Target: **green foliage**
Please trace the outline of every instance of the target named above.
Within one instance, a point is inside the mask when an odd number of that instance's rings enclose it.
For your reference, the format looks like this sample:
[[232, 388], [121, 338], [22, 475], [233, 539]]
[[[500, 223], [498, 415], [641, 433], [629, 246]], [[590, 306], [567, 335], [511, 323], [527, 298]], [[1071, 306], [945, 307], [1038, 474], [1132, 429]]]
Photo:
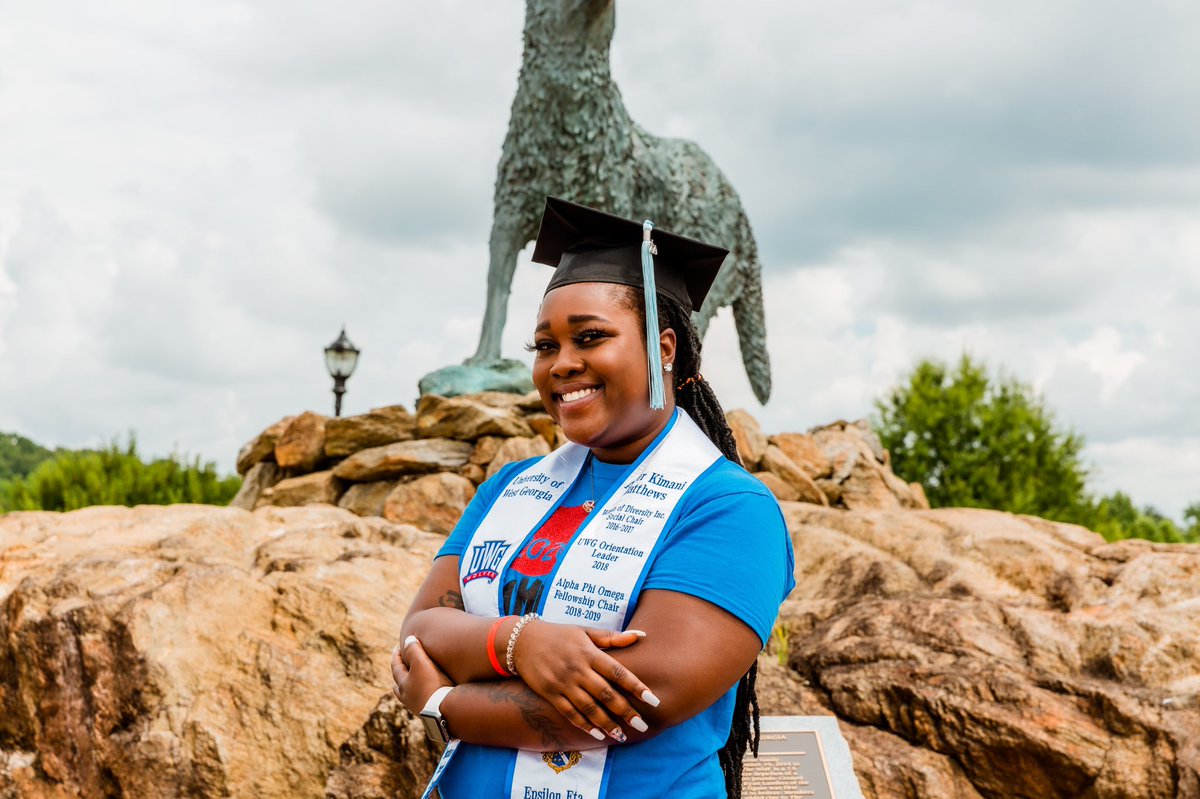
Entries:
[[1057, 428], [1051, 413], [1032, 389], [1016, 380], [990, 377], [982, 366], [964, 355], [953, 370], [939, 361], [921, 360], [906, 382], [876, 403], [875, 428], [892, 458], [892, 469], [906, 480], [921, 482], [932, 506], [986, 507], [1084, 525], [1113, 541], [1133, 537], [1168, 543], [1200, 543], [1200, 501], [1184, 510], [1186, 530], [1151, 507], [1137, 508], [1122, 491], [1096, 500], [1086, 490], [1087, 471], [1080, 458], [1084, 440], [1075, 433]]
[[1187, 506], [1183, 512], [1183, 520], [1189, 524], [1188, 531], [1199, 536], [1200, 536], [1200, 502], [1196, 502]]
[[0, 482], [0, 511], [21, 510], [71, 510], [92, 505], [121, 505], [185, 503], [228, 504], [241, 484], [238, 477], [220, 478], [213, 463], [201, 464], [198, 457], [186, 462], [176, 456], [147, 463], [138, 456], [133, 435], [124, 448], [115, 441], [100, 451], [62, 451], [39, 465], [27, 476]]
[[877, 402], [876, 428], [885, 447], [891, 451], [893, 470], [906, 480], [922, 482], [931, 505], [993, 508], [1062, 520], [1075, 520], [1089, 507], [1085, 488], [1086, 470], [1080, 459], [1083, 440], [1073, 432], [1057, 429], [1052, 415], [1031, 388], [1013, 379], [990, 378], [983, 367], [964, 355], [953, 369], [935, 360], [922, 360], [905, 383]]
[[0, 433], [0, 480], [27, 476], [37, 465], [55, 455], [52, 451], [24, 437], [14, 433]]
[[1192, 523], [1184, 530], [1151, 507], [1136, 508], [1130, 498], [1121, 491], [1096, 501], [1088, 516], [1078, 521], [1111, 541], [1129, 538], [1140, 538], [1165, 543], [1200, 543], [1200, 504], [1192, 504], [1184, 511], [1184, 518]]
[[773, 628], [772, 635], [772, 640], [776, 657], [780, 666], [787, 666], [787, 661], [790, 651], [790, 627], [785, 622], [777, 625]]

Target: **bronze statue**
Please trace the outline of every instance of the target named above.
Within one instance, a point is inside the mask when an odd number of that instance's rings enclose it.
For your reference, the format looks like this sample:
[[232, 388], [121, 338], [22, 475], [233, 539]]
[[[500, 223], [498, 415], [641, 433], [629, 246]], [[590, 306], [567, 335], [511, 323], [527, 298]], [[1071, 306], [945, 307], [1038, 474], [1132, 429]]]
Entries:
[[499, 363], [501, 338], [518, 253], [535, 237], [546, 195], [555, 195], [626, 217], [646, 217], [663, 229], [725, 246], [731, 252], [706, 301], [695, 316], [701, 334], [720, 306], [732, 305], [745, 369], [759, 402], [768, 400], [771, 384], [762, 301], [761, 270], [751, 227], [734, 188], [708, 155], [692, 141], [654, 137], [631, 119], [611, 74], [609, 52], [615, 24], [614, 0], [526, 0], [523, 63], [496, 178], [486, 307], [478, 349], [466, 364], [481, 366]]

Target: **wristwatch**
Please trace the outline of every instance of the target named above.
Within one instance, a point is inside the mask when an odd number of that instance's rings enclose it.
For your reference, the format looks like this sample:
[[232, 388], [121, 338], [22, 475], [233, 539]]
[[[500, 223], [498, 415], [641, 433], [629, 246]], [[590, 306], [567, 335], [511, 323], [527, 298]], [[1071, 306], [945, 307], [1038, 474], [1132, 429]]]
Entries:
[[440, 706], [442, 702], [454, 686], [443, 686], [435, 691], [429, 698], [424, 707], [419, 714], [427, 735], [431, 740], [445, 744], [449, 743], [452, 738], [449, 732], [447, 723], [440, 711]]

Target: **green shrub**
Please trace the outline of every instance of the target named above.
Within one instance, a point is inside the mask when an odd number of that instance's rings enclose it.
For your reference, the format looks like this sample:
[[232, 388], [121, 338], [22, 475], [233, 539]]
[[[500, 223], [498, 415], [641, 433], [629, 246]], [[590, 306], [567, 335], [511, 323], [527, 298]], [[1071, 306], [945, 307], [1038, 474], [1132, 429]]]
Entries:
[[241, 482], [237, 477], [220, 478], [213, 463], [201, 463], [198, 457], [188, 461], [176, 456], [145, 463], [138, 455], [133, 435], [123, 448], [115, 441], [102, 450], [61, 451], [39, 465], [25, 477], [17, 477], [0, 483], [0, 511], [21, 510], [42, 510], [65, 511], [93, 505], [118, 505], [196, 503], [225, 505], [236, 494]]
[[42, 462], [53, 457], [54, 452], [24, 437], [14, 433], [0, 433], [0, 481], [27, 475]]
[[[1136, 508], [1128, 496], [1122, 492], [1116, 492], [1095, 502], [1088, 515], [1076, 521], [1114, 541], [1129, 538], [1140, 538], [1165, 543], [1200, 543], [1200, 525], [1193, 521], [1189, 528], [1183, 528], [1151, 507]], [[1189, 518], [1187, 511], [1200, 510], [1200, 506], [1194, 505], [1185, 510], [1185, 519]]]

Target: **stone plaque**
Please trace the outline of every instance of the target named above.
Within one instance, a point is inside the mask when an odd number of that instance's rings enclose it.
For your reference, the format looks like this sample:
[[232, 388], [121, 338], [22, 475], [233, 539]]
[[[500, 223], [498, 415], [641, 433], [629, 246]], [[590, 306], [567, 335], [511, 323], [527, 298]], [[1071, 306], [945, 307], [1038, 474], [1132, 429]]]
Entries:
[[760, 724], [761, 735], [758, 759], [746, 753], [742, 792], [743, 799], [862, 799], [861, 789], [854, 774], [850, 753], [834, 717], [762, 717]]

